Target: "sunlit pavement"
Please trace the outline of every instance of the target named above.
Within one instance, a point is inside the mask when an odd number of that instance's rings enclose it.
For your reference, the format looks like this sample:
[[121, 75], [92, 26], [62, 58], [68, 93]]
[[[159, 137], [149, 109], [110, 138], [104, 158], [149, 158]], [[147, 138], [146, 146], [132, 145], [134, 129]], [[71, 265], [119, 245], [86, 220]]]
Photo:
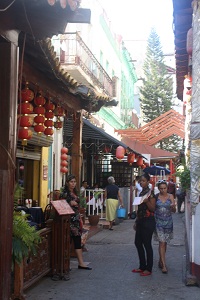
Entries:
[[131, 270], [138, 267], [138, 258], [134, 242], [134, 233], [133, 226], [134, 220], [125, 220], [118, 225], [114, 226], [114, 230], [103, 229], [91, 237], [86, 244], [88, 251], [83, 253], [85, 261], [93, 268], [92, 271], [78, 269], [77, 260], [73, 258], [71, 261], [70, 281], [52, 281], [50, 277], [45, 277], [34, 287], [26, 291], [26, 299], [33, 300], [46, 300], [50, 299], [61, 300], [66, 300], [71, 299], [80, 300], [93, 299], [98, 300], [102, 299], [107, 300], [118, 299], [116, 300], [151, 299], [167, 300], [190, 299], [195, 300], [200, 299], [200, 288], [195, 286], [186, 287], [184, 280], [186, 271], [185, 262], [184, 222], [184, 214], [175, 213], [173, 216], [174, 222], [174, 237], [167, 249], [167, 260], [168, 274], [162, 274], [158, 266], [158, 243], [153, 240], [154, 256], [154, 265], [152, 275], [145, 277], [132, 273]]

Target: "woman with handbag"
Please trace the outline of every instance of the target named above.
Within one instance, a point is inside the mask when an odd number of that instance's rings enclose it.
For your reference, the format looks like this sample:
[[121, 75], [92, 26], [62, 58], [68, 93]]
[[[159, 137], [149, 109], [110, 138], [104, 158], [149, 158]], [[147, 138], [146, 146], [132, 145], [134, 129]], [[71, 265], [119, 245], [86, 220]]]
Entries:
[[142, 190], [139, 195], [142, 201], [140, 205], [138, 205], [137, 215], [136, 220], [134, 227], [136, 231], [135, 236], [135, 245], [137, 249], [139, 258], [139, 268], [131, 270], [134, 273], [140, 273], [140, 276], [148, 276], [152, 274], [153, 260], [152, 235], [155, 229], [155, 220], [154, 216], [155, 204], [155, 197], [153, 193], [149, 187], [150, 176], [145, 173], [140, 177], [140, 185], [142, 186]]
[[84, 263], [82, 253], [81, 237], [82, 233], [82, 222], [79, 209], [80, 209], [79, 205], [80, 201], [79, 197], [77, 196], [76, 183], [76, 179], [74, 175], [69, 175], [66, 180], [66, 183], [62, 192], [60, 196], [60, 198], [65, 199], [71, 207], [73, 209], [74, 213], [71, 217], [70, 222], [70, 233], [71, 241], [73, 241], [75, 250], [77, 256], [78, 262], [78, 269], [91, 270], [93, 269], [89, 267]]
[[168, 271], [166, 265], [166, 261], [165, 257], [167, 248], [167, 244], [173, 237], [173, 225], [172, 212], [176, 212], [175, 201], [173, 195], [168, 193], [167, 191], [168, 187], [167, 186], [167, 182], [163, 180], [162, 180], [158, 182], [159, 195], [158, 193], [156, 196], [156, 202], [155, 217], [156, 223], [155, 240], [159, 241], [159, 261], [158, 266], [162, 269], [162, 273], [166, 274]]

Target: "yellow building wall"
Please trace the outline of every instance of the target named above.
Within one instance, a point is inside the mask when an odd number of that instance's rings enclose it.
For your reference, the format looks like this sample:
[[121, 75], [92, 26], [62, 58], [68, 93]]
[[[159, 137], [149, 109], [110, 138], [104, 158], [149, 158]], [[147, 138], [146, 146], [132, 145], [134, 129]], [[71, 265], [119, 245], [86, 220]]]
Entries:
[[39, 184], [40, 188], [39, 189], [40, 193], [39, 197], [40, 201], [39, 201], [41, 208], [42, 206], [43, 211], [48, 203], [47, 194], [48, 196], [48, 152], [49, 154], [48, 149], [50, 148], [46, 147], [42, 147], [41, 159], [40, 168], [40, 177]]

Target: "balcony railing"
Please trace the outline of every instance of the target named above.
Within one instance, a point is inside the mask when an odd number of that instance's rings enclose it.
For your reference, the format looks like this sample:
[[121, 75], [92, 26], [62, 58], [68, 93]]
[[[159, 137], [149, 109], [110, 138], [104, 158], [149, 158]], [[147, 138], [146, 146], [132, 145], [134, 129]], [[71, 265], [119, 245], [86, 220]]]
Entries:
[[73, 70], [73, 65], [74, 68], [79, 67], [86, 74], [85, 78], [89, 76], [91, 82], [87, 82], [99, 88], [108, 96], [113, 96], [112, 88], [113, 90], [113, 84], [112, 80], [99, 62], [84, 42], [80, 35], [76, 32], [74, 33], [65, 33], [59, 40], [53, 39], [52, 43], [53, 43], [57, 56], [59, 59], [61, 64], [68, 70]]

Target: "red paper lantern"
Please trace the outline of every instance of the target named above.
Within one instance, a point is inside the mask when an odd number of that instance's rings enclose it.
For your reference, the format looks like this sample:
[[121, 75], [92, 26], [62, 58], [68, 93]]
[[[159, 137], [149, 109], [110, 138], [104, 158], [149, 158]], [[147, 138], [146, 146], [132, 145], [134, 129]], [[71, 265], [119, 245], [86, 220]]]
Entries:
[[51, 127], [47, 127], [46, 129], [45, 127], [44, 134], [47, 136], [52, 136], [54, 132], [53, 128]]
[[31, 130], [25, 127], [25, 128], [23, 127], [19, 129], [18, 134], [18, 138], [23, 141], [22, 142], [23, 147], [25, 145], [27, 145], [27, 140], [30, 140], [32, 136], [32, 134], [33, 134]]
[[20, 127], [28, 127], [32, 126], [33, 122], [33, 120], [30, 116], [22, 115], [18, 118], [18, 123]]
[[46, 111], [45, 113], [45, 117], [48, 119], [53, 119], [54, 115], [53, 111]]
[[44, 124], [38, 124], [34, 126], [34, 131], [37, 132], [38, 135], [40, 135], [44, 132], [45, 128]]
[[59, 130], [60, 129], [63, 127], [63, 122], [59, 120], [58, 119], [55, 123], [54, 121], [54, 127]]
[[121, 159], [123, 159], [125, 154], [125, 150], [122, 146], [118, 146], [116, 149], [116, 158], [120, 160]]
[[60, 169], [61, 173], [67, 173], [68, 171], [69, 170], [65, 167], [61, 167]]
[[138, 157], [137, 162], [137, 166], [142, 166], [143, 164], [143, 157], [139, 156], [141, 157]]
[[44, 123], [45, 126], [48, 127], [53, 127], [53, 125], [54, 123], [52, 119], [47, 119]]
[[63, 154], [67, 154], [68, 152], [68, 148], [64, 147], [62, 148], [61, 149], [61, 153]]
[[135, 158], [135, 154], [133, 153], [131, 153], [129, 154], [128, 155], [127, 161], [131, 166], [134, 162]]
[[68, 156], [67, 154], [62, 154], [61, 156], [61, 160], [67, 160]]
[[36, 106], [44, 106], [44, 105], [46, 102], [45, 98], [40, 94], [34, 99], [34, 104], [35, 102]]
[[57, 118], [57, 119], [54, 123], [54, 127], [59, 130], [60, 129], [63, 127], [63, 123], [60, 118], [64, 116], [64, 109], [58, 104], [54, 111], [54, 113]]
[[34, 131], [37, 132], [38, 135], [41, 135], [45, 130], [44, 122], [45, 120], [45, 115], [44, 117], [45, 112], [45, 108], [43, 106], [46, 102], [45, 98], [41, 95], [41, 92], [39, 92], [37, 96], [34, 100], [35, 105], [36, 103], [36, 108], [35, 106], [34, 111], [37, 115], [34, 119], [34, 120], [36, 124], [34, 127]]
[[45, 119], [44, 115], [38, 115], [34, 117], [34, 122], [39, 124], [40, 123], [44, 123]]
[[45, 108], [42, 106], [38, 106], [40, 107], [35, 107], [34, 109], [34, 113], [40, 115], [44, 115], [45, 113]]
[[18, 105], [18, 109], [17, 113], [20, 114], [31, 114], [33, 112], [33, 108], [32, 104], [31, 104], [27, 102], [22, 102], [24, 103], [21, 103]]
[[61, 160], [61, 164], [60, 162], [61, 166], [66, 167], [68, 166], [68, 162], [65, 160]]
[[[55, 108], [55, 106], [52, 102], [48, 101], [45, 105], [44, 108], [45, 106], [46, 111], [52, 111], [52, 113]], [[54, 116], [54, 113], [53, 114]]]
[[58, 104], [54, 111], [55, 116], [64, 116], [64, 109]]
[[34, 96], [34, 94], [32, 90], [30, 90], [28, 86], [28, 82], [26, 82], [26, 85], [24, 89], [22, 89], [20, 95], [21, 95], [21, 99], [19, 99], [23, 102], [29, 102], [33, 100]]
[[48, 101], [45, 105], [45, 107], [46, 111], [45, 116], [47, 119], [44, 123], [44, 124], [46, 127], [45, 131], [44, 132], [45, 135], [49, 136], [53, 135], [54, 130], [53, 129], [52, 127], [54, 126], [53, 118], [54, 116], [53, 110], [55, 109], [55, 105], [48, 100]]

